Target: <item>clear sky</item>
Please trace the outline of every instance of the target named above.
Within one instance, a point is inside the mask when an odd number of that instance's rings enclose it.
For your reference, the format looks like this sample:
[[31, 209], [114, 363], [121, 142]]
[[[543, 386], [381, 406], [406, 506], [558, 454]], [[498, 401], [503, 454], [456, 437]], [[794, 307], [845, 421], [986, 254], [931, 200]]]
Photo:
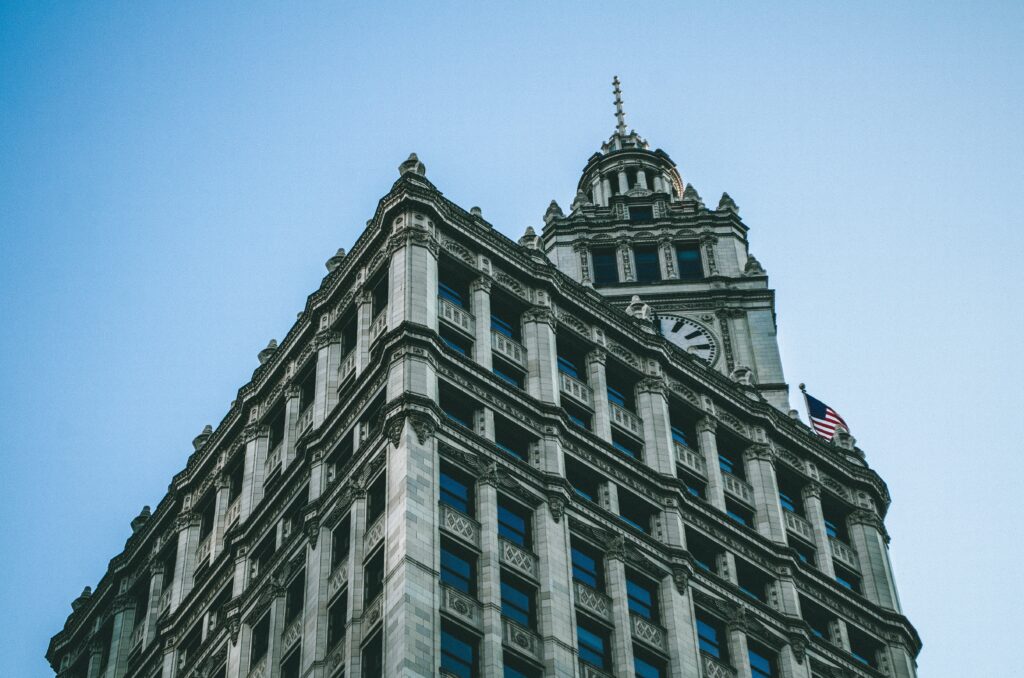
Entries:
[[419, 153], [433, 182], [460, 206], [479, 205], [495, 227], [514, 238], [540, 221], [552, 197], [568, 208], [583, 164], [614, 128], [610, 77], [622, 77], [628, 124], [667, 152], [710, 205], [727, 189], [750, 228], [751, 245], [777, 292], [781, 348], [795, 403], [799, 381], [842, 413], [894, 497], [887, 522], [903, 605], [925, 641], [919, 667], [924, 678], [1003, 675], [1020, 663], [1018, 633], [1024, 622], [1021, 588], [1022, 366], [1021, 187], [1024, 182], [1024, 4], [1011, 2], [620, 3], [611, 3], [189, 3], [3, 3], [0, 10], [0, 558], [0, 653], [3, 676], [49, 676], [42, 654], [84, 585], [95, 585], [129, 534], [129, 522], [145, 504], [156, 506], [205, 423], [218, 423], [270, 338], [282, 339], [337, 247], [350, 247], [411, 150]]

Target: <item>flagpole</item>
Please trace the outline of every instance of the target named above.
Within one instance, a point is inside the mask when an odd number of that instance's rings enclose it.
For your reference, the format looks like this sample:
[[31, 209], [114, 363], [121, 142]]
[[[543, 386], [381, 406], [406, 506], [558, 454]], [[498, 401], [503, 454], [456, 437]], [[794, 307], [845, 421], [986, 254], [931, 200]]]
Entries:
[[808, 420], [808, 426], [812, 427], [813, 431], [813, 425], [810, 419], [810, 412], [809, 401], [808, 403], [806, 388], [804, 383], [799, 383], [799, 389], [803, 394], [805, 401], [805, 411], [807, 412]]

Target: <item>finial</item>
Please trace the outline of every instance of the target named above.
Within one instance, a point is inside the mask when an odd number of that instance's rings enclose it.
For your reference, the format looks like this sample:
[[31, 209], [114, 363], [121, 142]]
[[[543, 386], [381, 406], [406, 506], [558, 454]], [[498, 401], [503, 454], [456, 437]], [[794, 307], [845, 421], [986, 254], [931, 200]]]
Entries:
[[266, 348], [258, 353], [258, 358], [260, 365], [264, 364], [276, 351], [278, 346], [276, 340], [271, 339]]
[[346, 255], [345, 248], [339, 248], [334, 256], [328, 259], [325, 265], [328, 271], [332, 272], [338, 268], [342, 263]]
[[547, 224], [557, 218], [562, 218], [565, 216], [563, 211], [555, 200], [552, 200], [544, 216], [544, 223]]
[[613, 77], [613, 91], [615, 95], [615, 102], [617, 123], [616, 128], [618, 134], [622, 135], [626, 135], [626, 128], [624, 120], [623, 102], [621, 96], [620, 81], [617, 75]]
[[407, 160], [400, 165], [399, 168], [400, 176], [411, 172], [422, 176], [426, 176], [426, 172], [425, 165], [420, 161], [415, 153], [411, 153]]

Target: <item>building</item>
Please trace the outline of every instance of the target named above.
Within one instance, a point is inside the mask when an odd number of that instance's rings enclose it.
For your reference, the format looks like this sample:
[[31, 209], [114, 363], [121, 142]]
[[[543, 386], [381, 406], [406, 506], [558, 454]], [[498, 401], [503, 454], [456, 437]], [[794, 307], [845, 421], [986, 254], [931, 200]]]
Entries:
[[913, 676], [921, 641], [899, 607], [883, 522], [890, 495], [849, 434], [841, 430], [830, 443], [814, 435], [790, 408], [776, 341], [773, 294], [763, 268], [748, 251], [747, 229], [728, 194], [709, 210], [667, 155], [625, 128], [616, 80], [617, 129], [586, 164], [569, 214], [551, 202], [540, 237], [530, 229], [517, 243], [496, 232], [475, 208], [467, 212], [441, 196], [414, 154], [400, 166], [400, 175], [348, 255], [341, 250], [326, 263], [329, 271], [280, 345], [272, 341], [221, 423], [193, 440], [194, 451], [153, 513], [147, 508], [131, 522], [132, 533], [98, 585], [75, 600], [64, 629], [52, 638], [46, 657], [61, 678], [204, 678], [450, 676], [789, 678]]

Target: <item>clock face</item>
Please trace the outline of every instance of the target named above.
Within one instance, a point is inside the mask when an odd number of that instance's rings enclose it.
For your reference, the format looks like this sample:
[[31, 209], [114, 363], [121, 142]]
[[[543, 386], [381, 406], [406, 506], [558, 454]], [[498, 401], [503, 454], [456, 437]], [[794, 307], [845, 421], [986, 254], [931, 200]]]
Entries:
[[661, 334], [679, 347], [709, 364], [713, 364], [717, 356], [717, 345], [710, 331], [701, 325], [687, 318], [671, 315], [661, 315], [659, 318]]

